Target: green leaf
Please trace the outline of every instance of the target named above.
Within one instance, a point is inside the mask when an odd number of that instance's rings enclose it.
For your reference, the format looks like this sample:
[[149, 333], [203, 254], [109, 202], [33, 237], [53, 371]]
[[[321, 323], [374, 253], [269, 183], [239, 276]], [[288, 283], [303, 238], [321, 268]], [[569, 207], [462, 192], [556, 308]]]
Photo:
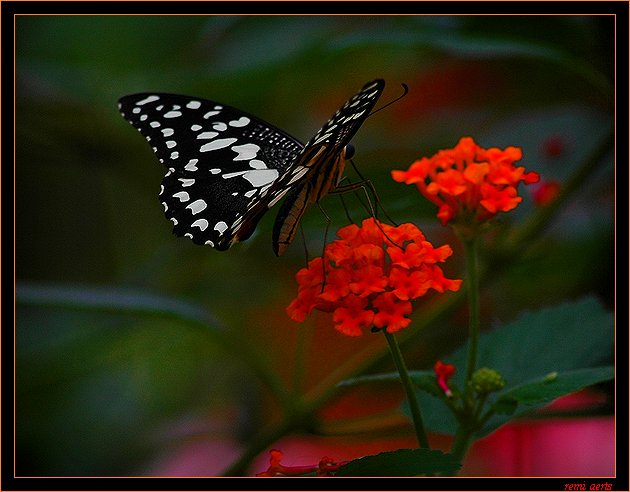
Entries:
[[440, 396], [444, 394], [437, 384], [437, 380], [434, 371], [410, 371], [410, 376], [412, 380], [416, 386], [430, 394], [436, 396]]
[[354, 386], [362, 384], [377, 383], [386, 382], [395, 382], [400, 381], [400, 375], [396, 372], [391, 372], [389, 373], [373, 374], [346, 379], [341, 381], [337, 383], [337, 387], [347, 387]]
[[19, 304], [46, 307], [57, 307], [87, 311], [108, 312], [119, 314], [131, 314], [148, 317], [155, 317], [161, 320], [172, 319], [183, 322], [200, 329], [228, 350], [235, 354], [253, 368], [257, 375], [266, 382], [270, 389], [282, 399], [287, 400], [286, 391], [269, 365], [264, 354], [233, 330], [226, 330], [223, 324], [202, 306], [174, 298], [136, 289], [116, 287], [89, 286], [54, 284], [18, 283], [16, 289], [16, 300]]
[[93, 310], [156, 316], [163, 317], [171, 317], [184, 321], [196, 323], [215, 330], [223, 331], [221, 323], [204, 309], [197, 305], [169, 297], [140, 290], [118, 287], [89, 286], [85, 285], [57, 284], [18, 283], [16, 287], [16, 302], [27, 305], [69, 308], [83, 310]]
[[414, 476], [432, 474], [454, 475], [462, 465], [452, 455], [443, 453], [437, 450], [421, 449], [400, 449], [395, 451], [385, 452], [375, 455], [368, 456], [354, 460], [340, 467], [335, 476]]
[[[499, 371], [507, 382], [506, 386], [501, 394], [505, 394], [524, 384], [543, 379], [554, 371], [558, 373], [558, 389], [565, 388], [566, 392], [558, 392], [552, 399], [574, 391], [571, 386], [563, 384], [567, 380], [564, 375], [574, 371], [590, 368], [598, 368], [609, 365], [613, 359], [614, 337], [614, 321], [612, 313], [606, 311], [595, 298], [587, 298], [532, 312], [524, 313], [521, 317], [506, 325], [484, 334], [480, 337], [477, 367], [487, 367]], [[457, 423], [455, 416], [446, 411], [442, 401], [425, 393], [419, 396], [427, 430], [447, 434], [455, 434]], [[442, 358], [446, 362], [455, 364], [458, 370], [452, 381], [458, 386], [463, 388], [467, 355], [467, 346], [463, 346], [450, 356]], [[480, 437], [488, 434], [510, 420], [511, 416], [502, 414], [493, 416], [475, 436]], [[536, 403], [530, 402], [527, 406], [527, 410], [533, 410], [552, 400], [543, 400]], [[575, 377], [578, 388], [585, 387], [579, 384], [579, 378], [586, 375], [578, 372], [568, 377]], [[488, 398], [488, 405], [494, 404], [501, 395], [495, 394]]]
[[[362, 384], [389, 383], [396, 383], [400, 384], [400, 375], [396, 372], [374, 374], [345, 379], [336, 385], [341, 388], [354, 386]], [[415, 386], [435, 396], [443, 394], [437, 384], [434, 371], [409, 371], [410, 378]]]
[[555, 372], [534, 381], [528, 382], [515, 387], [509, 391], [502, 393], [493, 407], [497, 412], [508, 413], [513, 413], [519, 406], [523, 406], [521, 413], [541, 404], [549, 402], [561, 396], [577, 391], [594, 384], [614, 379], [614, 366], [607, 366], [598, 368], [590, 368], [560, 373]]

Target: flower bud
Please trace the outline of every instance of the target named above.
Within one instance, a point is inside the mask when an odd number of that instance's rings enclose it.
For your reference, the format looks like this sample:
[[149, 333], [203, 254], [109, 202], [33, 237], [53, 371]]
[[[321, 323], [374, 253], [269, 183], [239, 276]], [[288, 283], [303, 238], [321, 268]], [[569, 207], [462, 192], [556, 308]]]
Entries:
[[487, 394], [501, 389], [506, 385], [505, 381], [499, 372], [495, 370], [486, 368], [481, 368], [473, 373], [471, 383], [473, 390], [478, 394]]

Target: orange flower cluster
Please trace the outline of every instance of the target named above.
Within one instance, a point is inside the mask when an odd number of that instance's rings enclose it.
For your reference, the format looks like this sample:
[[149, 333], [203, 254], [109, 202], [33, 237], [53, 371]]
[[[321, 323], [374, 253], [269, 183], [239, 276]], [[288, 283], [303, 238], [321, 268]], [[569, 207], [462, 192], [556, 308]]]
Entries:
[[520, 160], [522, 156], [521, 148], [509, 147], [503, 150], [496, 148], [483, 149], [471, 137], [463, 137], [453, 149], [441, 150], [429, 159], [425, 157], [412, 163], [407, 171], [392, 170], [392, 176], [395, 181], [410, 184], [415, 184], [423, 195], [439, 207], [437, 216], [444, 225], [453, 219], [474, 220], [480, 222], [490, 219], [498, 213], [512, 210], [522, 201], [522, 197], [518, 196], [517, 187], [520, 182], [527, 184], [536, 183], [540, 176], [534, 172], [525, 172], [525, 167], [515, 167], [514, 162]]
[[347, 461], [338, 462], [328, 457], [323, 457], [317, 465], [295, 466], [287, 466], [280, 463], [284, 455], [281, 450], [273, 449], [270, 452], [270, 466], [266, 471], [256, 474], [257, 477], [293, 476], [300, 476], [309, 475], [314, 473], [318, 476], [329, 476]]
[[407, 317], [412, 311], [412, 301], [422, 296], [431, 288], [439, 292], [458, 290], [462, 281], [446, 279], [437, 263], [442, 262], [452, 254], [451, 246], [445, 245], [435, 249], [415, 225], [408, 223], [396, 227], [381, 223], [372, 217], [363, 221], [361, 227], [353, 224], [340, 229], [337, 234], [339, 239], [326, 246], [323, 257], [317, 257], [295, 275], [299, 285], [298, 296], [286, 309], [291, 319], [302, 323], [313, 309], [332, 313], [336, 329], [347, 336], [360, 336], [364, 328], [375, 327], [393, 333], [407, 326], [411, 320]]

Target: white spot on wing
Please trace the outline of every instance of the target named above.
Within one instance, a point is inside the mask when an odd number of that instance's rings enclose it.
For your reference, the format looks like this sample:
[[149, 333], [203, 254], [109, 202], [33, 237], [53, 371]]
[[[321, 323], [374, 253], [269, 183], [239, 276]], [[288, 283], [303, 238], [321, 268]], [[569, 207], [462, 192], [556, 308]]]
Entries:
[[196, 166], [198, 159], [191, 159], [184, 169], [188, 171], [197, 171], [198, 169]]
[[223, 234], [228, 227], [228, 225], [223, 221], [219, 221], [221, 222], [216, 223], [213, 229], [219, 232], [219, 234]]
[[211, 139], [218, 135], [218, 133], [216, 132], [209, 131], [207, 132], [203, 132], [197, 135], [197, 139]]
[[171, 128], [165, 128], [160, 131], [162, 132], [164, 137], [166, 137], [170, 136], [174, 134], [174, 130]]
[[182, 183], [182, 187], [188, 187], [194, 185], [195, 181], [195, 179], [191, 179], [179, 178], [177, 179]]
[[202, 104], [198, 101], [190, 101], [186, 106], [187, 108], [192, 109], [198, 109], [201, 105]]
[[291, 184], [302, 177], [303, 176], [308, 172], [309, 168], [302, 166], [298, 166], [294, 171], [294, 173], [291, 179], [287, 184]]
[[193, 131], [197, 131], [203, 128], [202, 127], [202, 126], [195, 124], [191, 126], [191, 130]]
[[223, 131], [227, 129], [227, 125], [225, 123], [221, 122], [217, 122], [213, 123], [213, 129], [217, 130], [218, 131]]
[[250, 123], [250, 119], [244, 116], [243, 116], [237, 120], [229, 121], [229, 125], [233, 127], [241, 127], [245, 126]]
[[202, 230], [200, 231], [205, 231], [209, 224], [207, 220], [205, 219], [199, 219], [197, 220], [191, 224], [191, 227], [198, 227]]
[[326, 133], [313, 142], [313, 144], [317, 144], [326, 139], [330, 137], [331, 135], [331, 133]]
[[204, 152], [209, 151], [220, 149], [228, 146], [237, 141], [237, 138], [226, 138], [224, 139], [219, 139], [205, 144], [200, 148], [200, 152]]
[[269, 202], [268, 207], [269, 208], [270, 208], [276, 204], [290, 189], [291, 188], [286, 188], [283, 190]]
[[188, 193], [184, 191], [181, 191], [176, 193], [172, 196], [175, 198], [177, 198], [181, 201], [179, 202], [185, 202], [189, 201], [190, 198]]
[[247, 144], [232, 146], [231, 150], [235, 151], [238, 155], [233, 159], [234, 161], [245, 160], [250, 160], [255, 158], [260, 148], [258, 145], [250, 143]]
[[172, 110], [166, 113], [165, 113], [163, 117], [166, 118], [174, 118], [178, 117], [182, 115], [182, 111]]
[[201, 199], [198, 199], [187, 206], [186, 208], [191, 210], [193, 215], [195, 215], [207, 208], [207, 205], [205, 201]]
[[279, 174], [276, 169], [266, 169], [264, 170], [254, 170], [246, 172], [243, 176], [246, 180], [250, 182], [253, 186], [257, 187], [261, 187], [271, 183], [276, 180]]
[[238, 171], [236, 172], [223, 174], [222, 177], [222, 178], [227, 179], [229, 179], [234, 177], [243, 175], [249, 172], [250, 171]]
[[153, 95], [152, 95], [140, 101], [136, 102], [136, 105], [140, 106], [154, 101], [159, 100], [159, 96]]
[[213, 111], [210, 111], [206, 113], [203, 117], [205, 119], [207, 119], [215, 115], [219, 114], [219, 111], [217, 110]]
[[267, 167], [265, 163], [263, 161], [255, 159], [253, 159], [249, 162], [249, 166], [253, 168], [254, 169], [267, 169]]

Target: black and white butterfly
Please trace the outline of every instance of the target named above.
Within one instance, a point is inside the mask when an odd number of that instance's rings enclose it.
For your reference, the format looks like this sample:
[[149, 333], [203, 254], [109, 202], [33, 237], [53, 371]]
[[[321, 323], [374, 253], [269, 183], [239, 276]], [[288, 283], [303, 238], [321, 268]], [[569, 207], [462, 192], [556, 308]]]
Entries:
[[374, 106], [384, 88], [384, 80], [377, 79], [364, 85], [362, 89], [342, 105], [305, 146], [290, 135], [251, 115], [224, 104], [195, 97], [161, 93], [142, 93], [122, 97], [119, 102], [120, 112], [147, 140], [159, 160], [168, 170], [163, 179], [159, 196], [167, 218], [174, 223], [173, 234], [188, 237], [197, 244], [207, 244], [219, 250], [225, 250], [235, 243], [249, 238], [266, 210], [285, 198], [274, 223], [273, 248], [277, 256], [282, 255], [293, 239], [300, 219], [309, 205], [315, 203], [338, 186], [349, 150], [348, 144]]

